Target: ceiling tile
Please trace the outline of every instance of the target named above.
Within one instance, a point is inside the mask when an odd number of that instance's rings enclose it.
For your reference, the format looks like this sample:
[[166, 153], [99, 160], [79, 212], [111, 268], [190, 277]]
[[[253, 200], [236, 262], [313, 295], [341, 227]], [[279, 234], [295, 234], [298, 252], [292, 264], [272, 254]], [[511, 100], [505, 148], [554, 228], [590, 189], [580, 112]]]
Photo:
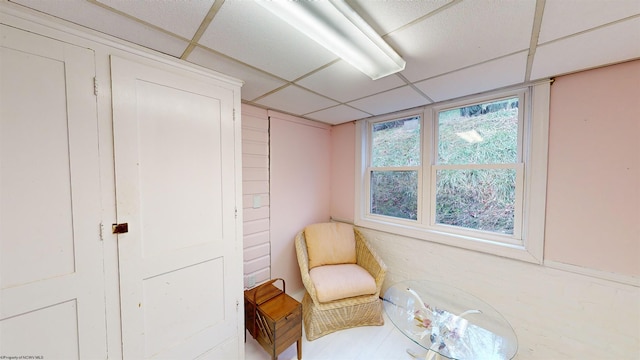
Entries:
[[366, 112], [376, 115], [380, 115], [397, 111], [425, 105], [429, 103], [427, 99], [409, 86], [405, 86], [400, 88], [399, 88], [358, 100], [349, 103], [349, 105]]
[[347, 0], [347, 2], [369, 25], [381, 35], [387, 34], [415, 20], [432, 12], [442, 6], [453, 1], [451, 0], [410, 1], [382, 1], [360, 0]]
[[253, 1], [226, 1], [200, 40], [200, 44], [252, 66], [260, 68], [276, 76], [289, 80], [293, 80], [336, 59], [336, 56], [289, 25]]
[[341, 60], [309, 76], [297, 81], [298, 84], [323, 95], [341, 102], [347, 102], [352, 100], [384, 91], [404, 85], [406, 83], [395, 75], [388, 76], [377, 80], [373, 80], [356, 69], [347, 63]]
[[345, 105], [338, 105], [338, 106], [305, 115], [305, 117], [322, 122], [336, 125], [337, 124], [369, 117], [372, 115]]
[[297, 115], [302, 115], [333, 106], [338, 105], [338, 103], [294, 85], [290, 85], [276, 92], [254, 102], [263, 106]]
[[181, 36], [188, 39], [192, 38], [206, 16], [213, 4], [215, 0], [206, 0], [190, 1], [186, 7], [183, 1], [168, 0], [138, 1], [114, 0], [97, 0], [97, 1], [115, 9]]
[[[329, 123], [395, 112], [424, 105], [432, 101], [442, 101], [520, 83], [640, 58], [640, 0], [421, 0], [346, 0], [407, 61], [406, 69], [399, 74], [372, 81], [253, 1], [243, 0], [88, 0], [0, 0], [25, 6], [132, 43], [177, 57], [181, 56], [189, 44], [186, 38], [191, 38], [212, 7], [222, 3], [211, 23], [186, 60], [245, 81], [241, 93], [244, 102]], [[536, 5], [545, 3], [537, 45], [529, 51]], [[527, 54], [533, 54], [530, 79], [525, 79]]]
[[547, 0], [545, 4], [540, 33], [538, 43], [541, 44], [566, 36], [570, 35], [631, 16], [640, 14], [640, 0], [610, 0], [606, 1], [598, 0]]
[[537, 47], [531, 73], [531, 79], [539, 79], [623, 61], [640, 57], [640, 17], [604, 27]]
[[524, 51], [523, 52], [450, 73], [421, 82], [415, 83], [415, 85], [433, 100], [437, 102], [482, 92], [524, 82], [527, 63], [527, 58], [528, 52]]
[[185, 41], [148, 27], [140, 23], [85, 1], [59, 1], [37, 0], [16, 0], [14, 2], [52, 15], [112, 36], [167, 54], [178, 57], [182, 54], [189, 44]]
[[529, 47], [535, 9], [535, 1], [465, 1], [454, 5], [410, 27], [392, 34], [388, 38], [389, 42], [407, 62], [406, 69], [401, 73], [412, 82], [418, 81], [475, 64], [525, 50]]
[[197, 64], [244, 81], [244, 84], [241, 91], [242, 99], [250, 101], [261, 96], [286, 84], [286, 82], [271, 76], [265, 73], [200, 47], [196, 47], [186, 60], [193, 63]]

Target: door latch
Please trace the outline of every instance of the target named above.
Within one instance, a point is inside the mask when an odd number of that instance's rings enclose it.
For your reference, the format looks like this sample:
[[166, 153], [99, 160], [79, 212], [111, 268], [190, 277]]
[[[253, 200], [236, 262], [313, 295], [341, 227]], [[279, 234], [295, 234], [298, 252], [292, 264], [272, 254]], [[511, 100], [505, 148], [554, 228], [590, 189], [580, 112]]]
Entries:
[[121, 223], [119, 224], [112, 224], [112, 233], [115, 234], [121, 234], [128, 233], [128, 223]]

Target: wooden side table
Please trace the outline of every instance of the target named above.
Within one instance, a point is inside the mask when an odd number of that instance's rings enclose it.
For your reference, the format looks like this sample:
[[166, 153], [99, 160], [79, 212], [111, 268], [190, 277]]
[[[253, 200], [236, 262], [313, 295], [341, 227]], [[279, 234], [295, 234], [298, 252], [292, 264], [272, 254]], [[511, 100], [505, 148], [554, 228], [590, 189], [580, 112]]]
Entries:
[[[300, 303], [285, 293], [285, 280], [278, 278], [244, 292], [245, 314], [245, 327], [256, 341], [270, 354], [273, 360], [277, 359], [277, 356], [295, 342], [297, 342], [297, 359], [302, 359], [302, 307]], [[278, 280], [282, 280], [282, 290], [272, 284]]]

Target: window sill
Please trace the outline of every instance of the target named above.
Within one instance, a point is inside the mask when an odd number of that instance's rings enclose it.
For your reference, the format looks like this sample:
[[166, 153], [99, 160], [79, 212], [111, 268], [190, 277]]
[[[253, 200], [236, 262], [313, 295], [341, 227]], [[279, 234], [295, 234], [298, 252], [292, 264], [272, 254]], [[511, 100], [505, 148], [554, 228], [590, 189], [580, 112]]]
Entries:
[[495, 241], [444, 232], [430, 229], [426, 229], [408, 225], [392, 223], [378, 220], [366, 219], [356, 219], [355, 224], [356, 226], [421, 240], [489, 254], [537, 264], [542, 264], [542, 258], [534, 255], [526, 246], [526, 241], [524, 246], [504, 243]]

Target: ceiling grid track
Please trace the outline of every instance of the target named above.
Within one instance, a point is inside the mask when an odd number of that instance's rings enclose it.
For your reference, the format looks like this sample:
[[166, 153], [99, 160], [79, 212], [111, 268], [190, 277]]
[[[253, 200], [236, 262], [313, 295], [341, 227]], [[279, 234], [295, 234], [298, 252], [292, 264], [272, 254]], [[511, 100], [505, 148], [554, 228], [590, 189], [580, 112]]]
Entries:
[[530, 81], [532, 66], [533, 68], [533, 62], [538, 42], [542, 21], [546, 0], [537, 0], [533, 24], [532, 33], [527, 61], [524, 81], [526, 82]]
[[214, 2], [214, 3], [197, 30], [186, 49], [184, 51], [180, 58], [184, 60], [188, 57], [198, 44], [202, 36], [226, 0], [218, 0]]

